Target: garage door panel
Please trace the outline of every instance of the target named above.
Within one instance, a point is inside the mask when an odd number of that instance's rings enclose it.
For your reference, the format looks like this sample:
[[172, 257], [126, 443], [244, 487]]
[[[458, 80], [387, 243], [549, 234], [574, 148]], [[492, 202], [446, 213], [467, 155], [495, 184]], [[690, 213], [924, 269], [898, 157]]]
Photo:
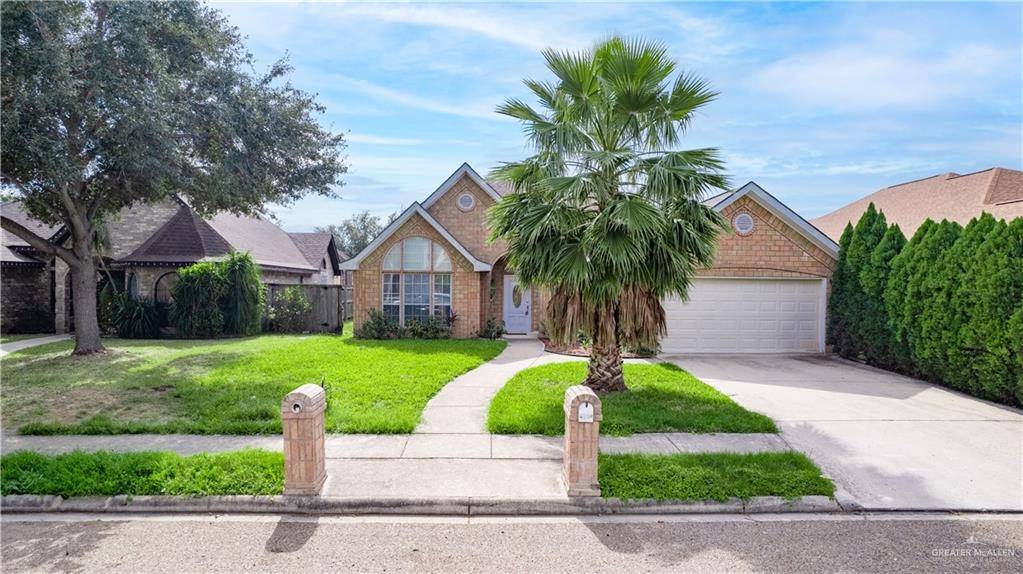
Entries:
[[735, 279], [696, 279], [690, 290], [688, 302], [683, 303], [676, 298], [663, 301], [668, 325], [668, 335], [662, 342], [662, 351], [668, 353], [731, 353], [820, 352], [821, 280]]

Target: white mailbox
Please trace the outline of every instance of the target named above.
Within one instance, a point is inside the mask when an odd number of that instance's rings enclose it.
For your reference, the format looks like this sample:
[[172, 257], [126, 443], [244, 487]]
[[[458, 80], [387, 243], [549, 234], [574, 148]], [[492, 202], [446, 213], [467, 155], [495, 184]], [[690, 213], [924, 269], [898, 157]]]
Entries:
[[587, 401], [579, 404], [578, 411], [578, 422], [583, 423], [590, 423], [594, 422], [594, 412], [593, 403]]

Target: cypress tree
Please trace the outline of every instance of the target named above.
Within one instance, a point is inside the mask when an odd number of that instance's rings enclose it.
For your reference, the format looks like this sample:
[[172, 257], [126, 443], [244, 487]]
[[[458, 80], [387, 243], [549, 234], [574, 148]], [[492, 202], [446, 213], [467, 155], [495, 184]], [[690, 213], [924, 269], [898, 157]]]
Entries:
[[962, 227], [957, 223], [944, 220], [926, 235], [915, 251], [906, 287], [905, 297], [902, 307], [902, 323], [905, 328], [905, 334], [915, 365], [924, 375], [933, 380], [940, 379], [940, 366], [926, 346], [928, 336], [924, 332], [925, 326], [922, 319], [928, 300], [933, 296], [936, 289], [936, 283], [930, 279], [939, 260], [946, 251], [951, 248], [962, 232]]
[[1015, 404], [1019, 405], [1023, 405], [1023, 301], [1021, 301], [1018, 308], [1009, 321], [1008, 334], [1007, 339], [1010, 345], [1010, 359], [1015, 359], [1011, 364], [1013, 373], [1010, 379], [1015, 397]]
[[1018, 218], [1009, 224], [999, 220], [976, 251], [976, 256], [966, 273], [964, 290], [969, 283], [971, 304], [968, 318], [959, 330], [958, 345], [973, 356], [968, 363], [970, 368], [969, 391], [977, 396], [1010, 403], [1018, 400], [1020, 372], [1020, 342], [1012, 333], [1018, 329], [1016, 316], [1023, 300], [1023, 218]]
[[905, 351], [907, 373], [916, 374], [917, 370], [911, 356], [909, 345], [909, 325], [904, 314], [905, 302], [907, 296], [909, 281], [915, 270], [915, 264], [920, 246], [926, 237], [933, 233], [938, 225], [928, 218], [918, 229], [900, 253], [892, 260], [890, 273], [884, 295], [885, 303], [889, 321], [897, 346]]
[[901, 253], [907, 241], [898, 225], [891, 225], [886, 231], [859, 275], [860, 284], [865, 296], [865, 313], [860, 327], [868, 362], [887, 369], [904, 371], [909, 369], [908, 360], [908, 350], [897, 342], [884, 297], [894, 259]]
[[848, 249], [846, 260], [847, 278], [847, 286], [844, 294], [845, 299], [846, 328], [849, 334], [847, 347], [841, 350], [844, 356], [857, 358], [866, 354], [866, 337], [871, 328], [868, 313], [868, 298], [861, 284], [860, 277], [862, 271], [869, 266], [870, 257], [882, 238], [887, 228], [884, 215], [876, 211], [872, 202], [856, 224]]
[[846, 326], [846, 294], [850, 277], [847, 266], [847, 260], [848, 248], [854, 233], [854, 227], [848, 222], [839, 240], [839, 249], [836, 267], [832, 275], [831, 290], [828, 307], [827, 342], [834, 347], [835, 352], [842, 354], [842, 349], [848, 348], [849, 335]]
[[970, 383], [971, 375], [969, 365], [972, 359], [971, 354], [965, 352], [959, 341], [959, 330], [969, 317], [974, 298], [966, 269], [975, 262], [978, 249], [996, 225], [995, 217], [985, 213], [969, 222], [953, 245], [940, 256], [933, 269], [927, 277], [929, 298], [923, 301], [923, 310], [920, 318], [921, 334], [922, 361], [927, 364], [941, 381], [954, 388], [966, 390]]

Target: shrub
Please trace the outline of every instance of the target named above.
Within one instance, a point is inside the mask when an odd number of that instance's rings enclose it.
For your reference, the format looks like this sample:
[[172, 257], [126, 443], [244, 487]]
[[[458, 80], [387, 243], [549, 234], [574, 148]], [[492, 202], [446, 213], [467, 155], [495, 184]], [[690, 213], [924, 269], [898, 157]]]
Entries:
[[110, 302], [112, 323], [118, 335], [123, 338], [136, 339], [150, 339], [159, 337], [158, 309], [152, 301], [144, 298], [134, 299], [127, 293], [116, 293], [111, 296]]
[[285, 333], [299, 333], [306, 330], [312, 306], [300, 286], [291, 286], [283, 290], [270, 304], [268, 310], [268, 323], [271, 331]]
[[865, 334], [871, 328], [867, 314], [867, 309], [870, 305], [868, 296], [861, 283], [860, 276], [862, 270], [869, 266], [871, 255], [884, 236], [887, 226], [883, 213], [877, 212], [872, 202], [855, 227], [846, 249], [846, 256], [843, 262], [844, 269], [841, 305], [835, 312], [842, 315], [844, 335], [836, 341], [835, 350], [844, 357], [857, 358], [866, 355]]
[[97, 310], [99, 327], [102, 334], [110, 334], [118, 332], [115, 323], [115, 315], [117, 307], [117, 298], [118, 292], [111, 282], [106, 282], [98, 295], [98, 299]]
[[839, 251], [836, 268], [832, 276], [832, 287], [829, 302], [829, 308], [826, 339], [828, 344], [833, 345], [836, 351], [850, 347], [849, 334], [846, 322], [847, 312], [846, 305], [848, 298], [847, 294], [849, 290], [852, 279], [847, 262], [848, 249], [853, 237], [854, 227], [848, 223], [840, 238], [839, 245]]
[[224, 289], [220, 302], [224, 320], [224, 331], [229, 334], [250, 335], [258, 333], [260, 329], [265, 296], [265, 289], [261, 282], [260, 271], [248, 253], [231, 252], [224, 261], [220, 262], [224, 281]]
[[451, 335], [448, 321], [439, 318], [435, 316], [429, 316], [424, 321], [414, 320], [408, 321], [404, 331], [404, 336], [408, 338], [417, 339], [438, 339], [447, 338]]
[[378, 309], [373, 308], [369, 310], [369, 318], [355, 329], [355, 336], [359, 338], [368, 339], [396, 339], [404, 337], [403, 329], [396, 321], [386, 316]]
[[892, 225], [885, 233], [864, 267], [859, 271], [859, 283], [864, 295], [865, 306], [862, 319], [859, 323], [859, 333], [862, 338], [862, 346], [867, 362], [889, 369], [902, 370], [909, 367], [908, 349], [897, 342], [884, 299], [884, 295], [891, 270], [892, 262], [905, 246], [907, 240], [898, 225]]
[[219, 305], [221, 296], [226, 290], [222, 266], [215, 262], [202, 262], [180, 269], [178, 280], [172, 288], [173, 301], [170, 311], [170, 319], [182, 336], [196, 338], [214, 338], [223, 334], [224, 320], [223, 313]]
[[486, 339], [495, 340], [501, 338], [506, 332], [505, 326], [504, 322], [493, 317], [489, 317], [479, 332], [478, 337]]

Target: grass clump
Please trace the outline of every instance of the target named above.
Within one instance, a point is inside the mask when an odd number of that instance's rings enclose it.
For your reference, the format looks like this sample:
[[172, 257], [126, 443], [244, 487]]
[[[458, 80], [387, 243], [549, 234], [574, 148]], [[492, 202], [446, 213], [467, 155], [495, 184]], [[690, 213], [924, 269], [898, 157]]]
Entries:
[[0, 457], [0, 492], [4, 495], [19, 494], [78, 496], [153, 495], [274, 495], [283, 493], [284, 475], [283, 454], [253, 449], [246, 449], [241, 451], [185, 456], [169, 452], [75, 452], [53, 456], [27, 451], [20, 451]]
[[[778, 432], [771, 418], [744, 409], [728, 397], [674, 365], [661, 363], [657, 364], [625, 364], [623, 373], [630, 391], [601, 396], [603, 415], [601, 433], [611, 435], [627, 435], [639, 432], [726, 432], [733, 433]], [[503, 434], [538, 434], [557, 436], [564, 433], [563, 393], [569, 386], [580, 384], [586, 373], [586, 362], [579, 361], [544, 365], [519, 372], [501, 389], [492, 402], [488, 416], [488, 427], [491, 432]]]
[[600, 454], [598, 472], [602, 496], [626, 499], [687, 500], [709, 500], [724, 501], [732, 497], [746, 499], [757, 496], [779, 496], [791, 499], [808, 495], [834, 496], [834, 486], [806, 456], [795, 452], [774, 452], [749, 454], [719, 453], [696, 453], [661, 455], [639, 454]]

